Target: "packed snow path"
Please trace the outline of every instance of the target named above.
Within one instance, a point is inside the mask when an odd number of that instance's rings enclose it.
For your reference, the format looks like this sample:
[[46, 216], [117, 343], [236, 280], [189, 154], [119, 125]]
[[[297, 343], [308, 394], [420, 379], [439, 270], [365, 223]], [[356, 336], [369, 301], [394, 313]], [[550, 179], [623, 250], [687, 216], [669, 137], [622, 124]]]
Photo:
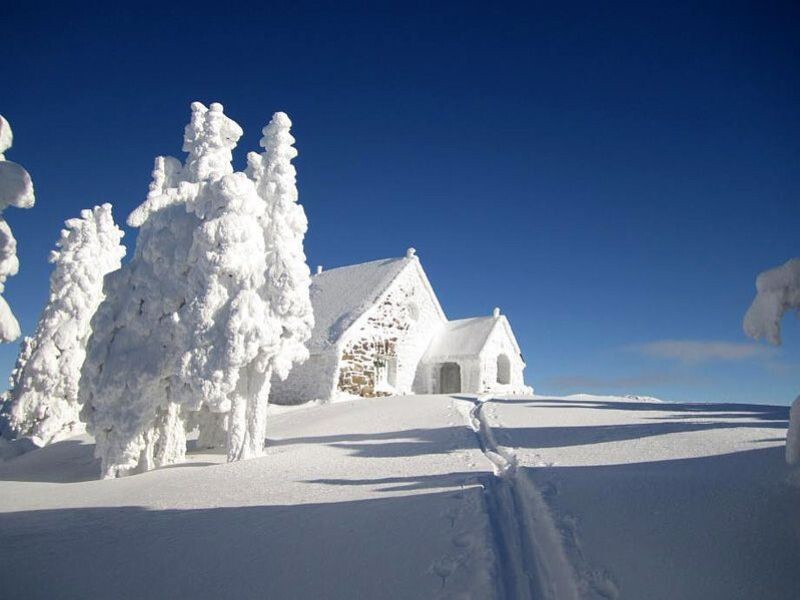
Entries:
[[[467, 423], [477, 435], [481, 449], [493, 468], [493, 477], [484, 478], [488, 513], [494, 534], [502, 594], [506, 598], [522, 600], [575, 600], [579, 599], [578, 582], [564, 549], [560, 534], [541, 495], [529, 478], [517, 468], [517, 459], [513, 452], [498, 445], [491, 427], [483, 413], [485, 405], [492, 399], [482, 395], [468, 404], [466, 410]], [[463, 403], [469, 397], [462, 397], [458, 400]]]

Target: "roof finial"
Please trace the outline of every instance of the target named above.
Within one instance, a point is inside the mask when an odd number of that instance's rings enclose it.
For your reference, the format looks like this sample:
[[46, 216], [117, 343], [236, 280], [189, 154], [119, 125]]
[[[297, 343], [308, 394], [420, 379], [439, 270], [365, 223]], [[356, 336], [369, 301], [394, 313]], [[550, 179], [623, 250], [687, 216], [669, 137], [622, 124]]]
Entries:
[[416, 254], [416, 252], [415, 248], [411, 247], [407, 249], [406, 256], [408, 258], [414, 258]]
[[499, 318], [501, 314], [500, 308], [499, 307], [495, 307], [492, 314], [494, 318]]
[[322, 265], [318, 265], [316, 268], [316, 274], [318, 275], [322, 273], [323, 271], [323, 267]]

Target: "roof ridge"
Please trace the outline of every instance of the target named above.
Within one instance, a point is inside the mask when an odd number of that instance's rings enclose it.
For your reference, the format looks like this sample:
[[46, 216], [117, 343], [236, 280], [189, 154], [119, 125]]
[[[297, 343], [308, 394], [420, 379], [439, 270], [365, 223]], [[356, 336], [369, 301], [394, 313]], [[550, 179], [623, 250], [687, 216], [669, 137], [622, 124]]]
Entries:
[[320, 273], [312, 274], [312, 277], [316, 277], [320, 275], [325, 275], [336, 271], [379, 263], [388, 263], [396, 261], [411, 260], [404, 256], [402, 257], [389, 257], [367, 261], [360, 263], [356, 263], [334, 267], [327, 269], [323, 269]]
[[407, 268], [414, 260], [405, 257], [386, 258], [339, 267], [314, 275], [311, 279], [311, 298], [315, 316], [315, 324], [309, 344], [309, 349], [312, 353], [325, 351], [334, 347], [341, 341], [342, 337], [375, 303]]

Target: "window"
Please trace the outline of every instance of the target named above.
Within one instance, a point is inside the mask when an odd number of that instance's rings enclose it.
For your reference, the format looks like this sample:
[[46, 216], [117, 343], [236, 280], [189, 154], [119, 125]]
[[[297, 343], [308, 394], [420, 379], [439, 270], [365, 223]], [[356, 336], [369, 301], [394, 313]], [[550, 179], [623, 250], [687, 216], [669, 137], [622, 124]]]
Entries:
[[510, 361], [507, 355], [501, 353], [497, 358], [497, 383], [505, 385], [510, 384]]
[[446, 394], [457, 393], [461, 392], [461, 372], [460, 365], [456, 363], [445, 363], [441, 365], [440, 372], [440, 378], [439, 393]]
[[397, 382], [397, 360], [396, 356], [379, 355], [375, 361], [375, 391], [394, 392]]

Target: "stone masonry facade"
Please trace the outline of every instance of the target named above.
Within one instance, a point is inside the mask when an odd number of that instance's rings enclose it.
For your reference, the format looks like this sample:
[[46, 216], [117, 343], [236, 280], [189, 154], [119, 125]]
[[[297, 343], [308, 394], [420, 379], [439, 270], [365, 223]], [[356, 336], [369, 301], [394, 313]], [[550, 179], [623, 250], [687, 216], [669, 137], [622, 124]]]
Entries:
[[418, 317], [415, 313], [419, 310], [414, 301], [415, 290], [412, 281], [408, 280], [397, 284], [369, 317], [358, 333], [343, 349], [340, 364], [338, 387], [340, 391], [364, 397], [372, 397], [390, 395], [387, 391], [376, 390], [376, 373], [380, 362], [389, 359], [397, 360], [397, 347], [412, 330]]

